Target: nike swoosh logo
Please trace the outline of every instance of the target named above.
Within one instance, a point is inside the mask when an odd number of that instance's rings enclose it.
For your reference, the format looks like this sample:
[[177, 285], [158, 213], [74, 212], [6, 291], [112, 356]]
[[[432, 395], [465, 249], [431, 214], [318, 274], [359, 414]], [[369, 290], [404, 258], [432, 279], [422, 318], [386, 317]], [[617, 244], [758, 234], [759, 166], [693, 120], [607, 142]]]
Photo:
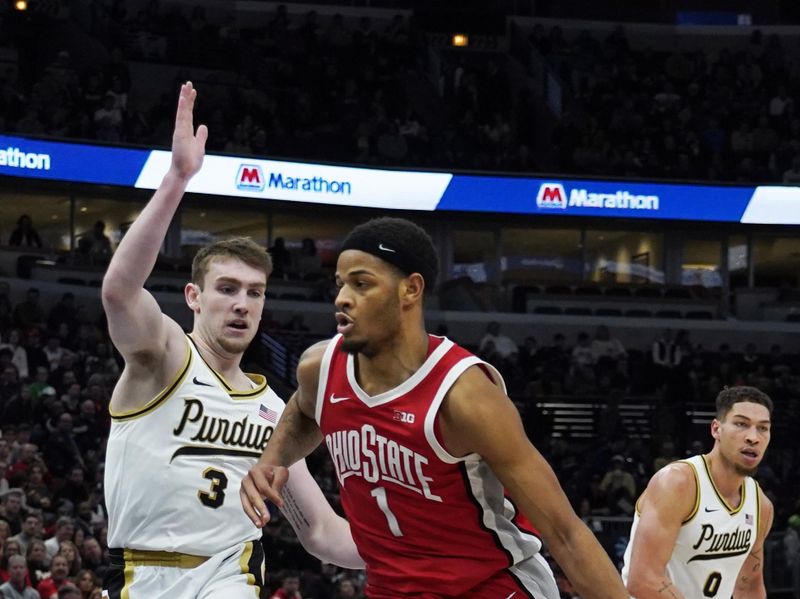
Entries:
[[214, 385], [204, 382], [201, 381], [196, 377], [193, 378], [193, 383], [200, 386], [212, 386]]
[[507, 599], [512, 599], [516, 594], [516, 592], [512, 592], [508, 597], [505, 598]]
[[380, 250], [388, 252], [396, 253], [396, 250], [389, 248], [380, 243], [378, 247], [379, 247]]
[[329, 399], [330, 403], [333, 404], [348, 400], [350, 400], [348, 396], [337, 397], [333, 394], [332, 393]]
[[718, 509], [710, 509], [706, 507], [705, 509], [704, 507], [705, 512], [709, 513], [719, 511], [719, 507]]

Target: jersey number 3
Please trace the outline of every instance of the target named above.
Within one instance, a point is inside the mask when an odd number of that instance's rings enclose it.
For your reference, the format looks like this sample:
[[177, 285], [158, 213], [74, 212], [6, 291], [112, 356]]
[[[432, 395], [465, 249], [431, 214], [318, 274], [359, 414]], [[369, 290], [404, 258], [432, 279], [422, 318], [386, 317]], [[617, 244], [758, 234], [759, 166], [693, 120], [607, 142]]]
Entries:
[[198, 490], [198, 497], [201, 503], [206, 506], [214, 509], [218, 508], [223, 504], [225, 497], [225, 490], [228, 484], [228, 479], [225, 473], [219, 470], [210, 467], [203, 471], [202, 477], [211, 481], [211, 483], [209, 491]]

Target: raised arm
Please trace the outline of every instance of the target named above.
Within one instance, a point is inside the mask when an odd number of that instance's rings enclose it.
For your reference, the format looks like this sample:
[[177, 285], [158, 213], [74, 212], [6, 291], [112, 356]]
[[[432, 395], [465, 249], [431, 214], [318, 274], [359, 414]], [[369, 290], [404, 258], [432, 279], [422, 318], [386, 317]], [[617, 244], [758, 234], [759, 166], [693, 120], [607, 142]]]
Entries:
[[526, 437], [518, 412], [508, 397], [486, 377], [477, 366], [466, 370], [451, 389], [440, 410], [440, 423], [444, 445], [452, 455], [459, 456], [476, 453], [484, 459], [525, 515], [530, 519], [541, 533], [551, 552], [581, 596], [587, 599], [628, 599], [628, 595], [616, 570], [595, 537], [574, 512], [550, 466]]
[[666, 571], [681, 527], [694, 510], [698, 490], [695, 476], [691, 465], [676, 463], [664, 467], [653, 476], [639, 502], [640, 517], [636, 532], [630, 540], [632, 547], [627, 585], [631, 595], [639, 599], [684, 599], [684, 595], [673, 583]]
[[288, 402], [275, 430], [259, 460], [244, 479], [240, 491], [240, 495], [245, 511], [256, 526], [263, 527], [270, 520], [264, 499], [271, 501], [279, 507], [284, 507], [281, 492], [289, 476], [288, 467], [310, 454], [322, 442], [322, 435], [314, 417], [321, 360], [328, 342], [323, 341], [307, 349], [300, 358], [297, 370], [298, 388]]
[[[138, 361], [153, 363], [165, 354], [171, 328], [181, 334], [179, 326], [164, 316], [152, 295], [144, 289], [145, 282], [151, 273], [168, 228], [191, 177], [198, 172], [202, 164], [207, 133], [206, 126], [200, 125], [195, 136], [193, 125], [193, 109], [196, 93], [190, 82], [181, 86], [173, 138], [171, 167], [153, 196], [127, 232], [111, 260], [103, 281], [102, 302], [108, 319], [110, 336], [114, 344], [128, 363]], [[181, 360], [184, 354], [177, 352]]]
[[760, 512], [759, 517], [759, 528], [756, 540], [740, 571], [733, 593], [733, 599], [763, 599], [767, 597], [763, 576], [764, 548], [764, 542], [772, 526], [774, 513], [773, 505], [759, 487]]

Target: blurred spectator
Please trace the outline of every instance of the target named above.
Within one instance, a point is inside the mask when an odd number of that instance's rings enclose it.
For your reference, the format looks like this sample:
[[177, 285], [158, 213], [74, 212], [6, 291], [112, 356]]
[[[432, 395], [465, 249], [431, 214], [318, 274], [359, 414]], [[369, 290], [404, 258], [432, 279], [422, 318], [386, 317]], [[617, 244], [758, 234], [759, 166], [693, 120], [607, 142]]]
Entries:
[[5, 458], [0, 458], [0, 497], [4, 494], [9, 490], [10, 486], [8, 481], [6, 477], [8, 468], [8, 464]]
[[662, 333], [653, 343], [651, 353], [651, 357], [653, 365], [653, 379], [652, 384], [656, 387], [663, 385], [666, 381], [670, 371], [681, 363], [680, 347], [674, 342], [672, 329], [666, 329]]
[[32, 540], [28, 545], [26, 552], [25, 552], [31, 586], [36, 587], [50, 574], [50, 562], [43, 541], [38, 538]]
[[101, 220], [97, 220], [94, 225], [91, 238], [92, 241], [91, 254], [96, 264], [104, 264], [110, 257], [112, 253], [112, 248], [110, 239], [105, 233], [106, 223]]
[[57, 594], [51, 597], [51, 599], [82, 599], [82, 594], [81, 590], [70, 582], [68, 582], [59, 588]]
[[68, 541], [64, 541], [59, 545], [59, 550], [56, 555], [58, 556], [62, 556], [67, 560], [69, 571], [69, 576], [74, 577], [82, 569], [82, 560], [75, 543]]
[[272, 259], [273, 267], [273, 276], [282, 277], [291, 265], [291, 255], [289, 251], [285, 246], [285, 241], [283, 237], [277, 237], [274, 242], [274, 243], [268, 250]]
[[359, 599], [363, 597], [358, 586], [354, 580], [350, 578], [342, 578], [339, 582], [336, 593], [335, 599]]
[[274, 592], [270, 599], [302, 599], [302, 595], [300, 591], [300, 583], [298, 575], [292, 571], [288, 573], [284, 573], [281, 583], [281, 587]]
[[303, 238], [302, 245], [296, 259], [295, 267], [299, 274], [304, 278], [313, 278], [321, 274], [321, 260], [316, 247], [314, 240], [310, 238]]
[[[70, 582], [68, 582], [60, 588], [57, 594], [51, 599], [83, 599], [83, 594], [80, 589]], [[91, 598], [93, 594], [89, 594], [88, 597]]]
[[482, 338], [478, 347], [479, 352], [484, 352], [488, 344], [492, 344], [495, 352], [504, 360], [514, 360], [519, 351], [516, 342], [505, 334], [500, 333], [500, 323], [493, 321], [487, 325], [487, 331]]
[[21, 489], [17, 488], [11, 488], [2, 496], [2, 513], [0, 513], [0, 517], [8, 523], [11, 535], [16, 535], [21, 532], [24, 513], [23, 508], [23, 493]]
[[3, 599], [41, 599], [40, 595], [26, 582], [27, 568], [25, 558], [20, 555], [14, 555], [9, 558], [8, 563], [9, 581], [0, 585], [0, 589]]
[[73, 518], [69, 516], [60, 516], [57, 521], [54, 535], [45, 540], [45, 545], [48, 556], [52, 559], [57, 553], [62, 542], [70, 540], [74, 533], [75, 528]]
[[800, 590], [800, 514], [795, 513], [790, 516], [787, 521], [787, 528], [782, 539], [783, 543], [786, 565], [790, 572], [792, 585], [795, 590]]
[[36, 514], [28, 514], [22, 523], [22, 527], [20, 533], [10, 538], [19, 542], [21, 553], [27, 553], [28, 545], [35, 539], [42, 540], [42, 524], [40, 516]]
[[78, 325], [78, 309], [75, 305], [75, 296], [70, 292], [66, 292], [54, 306], [50, 310], [47, 317], [47, 326], [50, 331], [57, 331], [62, 324], [67, 324], [70, 334], [74, 334]]
[[31, 216], [24, 214], [19, 217], [16, 228], [11, 234], [9, 241], [9, 246], [18, 246], [42, 248], [42, 242], [38, 232], [34, 229]]
[[584, 332], [580, 332], [577, 337], [577, 345], [572, 349], [570, 361], [571, 366], [570, 375], [574, 384], [576, 391], [585, 390], [594, 384], [595, 376], [594, 370], [595, 358], [595, 354], [590, 343], [589, 335]]
[[11, 329], [5, 337], [6, 342], [0, 345], [0, 349], [9, 349], [12, 353], [11, 362], [17, 369], [19, 376], [23, 379], [27, 379], [29, 375], [29, 371], [28, 354], [26, 349], [21, 342], [21, 337], [19, 329]]
[[89, 599], [93, 590], [101, 584], [99, 577], [92, 571], [87, 569], [82, 569], [75, 577], [75, 582], [81, 594], [81, 599]]
[[27, 290], [26, 299], [21, 302], [14, 307], [13, 315], [15, 324], [22, 329], [26, 330], [44, 324], [45, 318], [45, 314], [39, 300], [39, 289], [31, 287]]
[[636, 484], [632, 474], [625, 469], [625, 458], [621, 455], [613, 455], [611, 467], [604, 475], [600, 483], [600, 488], [606, 495], [612, 515], [621, 515], [632, 516], [636, 494]]
[[103, 549], [96, 538], [90, 536], [85, 538], [81, 548], [81, 553], [83, 566], [101, 574], [109, 564], [105, 558]]
[[43, 455], [50, 470], [55, 477], [64, 477], [72, 466], [76, 464], [83, 466], [83, 459], [76, 443], [72, 429], [73, 423], [73, 418], [71, 414], [65, 412], [59, 416], [56, 430], [52, 432], [43, 448]]

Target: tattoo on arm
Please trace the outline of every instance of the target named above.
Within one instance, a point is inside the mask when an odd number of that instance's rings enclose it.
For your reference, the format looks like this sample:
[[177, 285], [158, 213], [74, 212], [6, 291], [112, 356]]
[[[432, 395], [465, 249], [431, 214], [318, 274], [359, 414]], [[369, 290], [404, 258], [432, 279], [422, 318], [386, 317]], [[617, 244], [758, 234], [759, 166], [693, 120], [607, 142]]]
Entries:
[[752, 553], [751, 552], [751, 556], [753, 559], [754, 563], [751, 572], [755, 572], [761, 569], [761, 565], [760, 550]]
[[296, 531], [310, 528], [310, 524], [290, 490], [285, 487], [280, 494], [284, 501], [284, 506], [281, 511]]
[[676, 594], [674, 589], [673, 584], [670, 580], [663, 580], [663, 586], [657, 591], [665, 597], [671, 597], [674, 599], [678, 599], [678, 595]]

